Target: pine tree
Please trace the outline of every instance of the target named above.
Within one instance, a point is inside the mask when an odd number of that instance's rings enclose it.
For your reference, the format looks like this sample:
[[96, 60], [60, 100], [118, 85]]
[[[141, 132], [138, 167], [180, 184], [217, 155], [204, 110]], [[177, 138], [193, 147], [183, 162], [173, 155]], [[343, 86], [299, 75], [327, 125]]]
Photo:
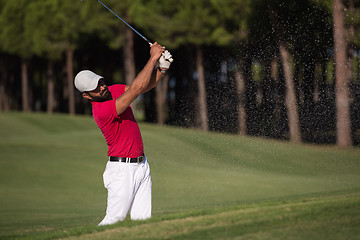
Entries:
[[336, 74], [336, 84], [335, 89], [336, 93], [336, 114], [337, 144], [340, 146], [352, 146], [351, 127], [350, 107], [349, 98], [349, 91], [348, 80], [346, 77], [346, 66], [347, 61], [346, 52], [345, 30], [344, 17], [344, 6], [341, 0], [334, 0], [333, 3], [334, 34], [334, 50], [335, 54]]
[[10, 1], [6, 1], [2, 3], [2, 8], [0, 16], [0, 47], [4, 52], [12, 54], [19, 56], [22, 60], [20, 68], [21, 76], [21, 86], [22, 110], [26, 112], [31, 111], [29, 89], [28, 64], [29, 60], [33, 54], [31, 46], [31, 41], [25, 33], [26, 31], [25, 27], [26, 10], [31, 2], [24, 0], [14, 0]]

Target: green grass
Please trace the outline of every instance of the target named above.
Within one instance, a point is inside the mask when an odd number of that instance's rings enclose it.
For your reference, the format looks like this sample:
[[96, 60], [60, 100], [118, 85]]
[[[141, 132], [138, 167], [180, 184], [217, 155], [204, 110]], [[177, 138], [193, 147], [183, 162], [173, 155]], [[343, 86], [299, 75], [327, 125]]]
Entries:
[[176, 218], [168, 220], [161, 220], [144, 222], [140, 225], [125, 226], [124, 224], [117, 224], [116, 228], [110, 229], [106, 231], [71, 237], [69, 239], [139, 239], [338, 239], [355, 239], [359, 234], [359, 228], [360, 220], [359, 211], [352, 211], [359, 208], [360, 204], [358, 199], [359, 195], [353, 195], [349, 194], [335, 197], [310, 198], [299, 201], [250, 205], [243, 205], [240, 207], [229, 209], [225, 209], [182, 218]]
[[147, 157], [150, 163], [153, 183], [153, 219], [146, 221], [134, 222], [127, 220], [116, 225], [102, 228], [95, 227], [104, 215], [106, 206], [106, 191], [102, 184], [102, 174], [107, 160], [106, 153], [107, 149], [104, 139], [91, 117], [77, 116], [12, 113], [0, 113], [0, 239], [50, 239], [67, 237], [89, 239], [286, 239], [360, 239], [360, 170], [360, 148], [339, 148], [332, 146], [298, 145], [285, 142], [215, 133], [205, 133], [194, 130], [159, 126], [140, 123]]

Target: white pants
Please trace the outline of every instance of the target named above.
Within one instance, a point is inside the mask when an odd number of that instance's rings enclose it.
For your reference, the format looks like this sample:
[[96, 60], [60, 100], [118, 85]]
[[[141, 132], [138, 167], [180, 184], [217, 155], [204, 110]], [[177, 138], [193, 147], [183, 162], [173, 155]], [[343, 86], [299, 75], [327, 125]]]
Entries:
[[104, 185], [108, 192], [106, 216], [104, 218], [99, 224], [98, 226], [107, 225], [115, 223], [124, 220], [129, 212], [131, 220], [143, 220], [151, 217], [151, 189], [152, 185], [149, 165], [146, 159], [141, 163], [134, 163], [108, 162], [105, 170], [103, 176]]

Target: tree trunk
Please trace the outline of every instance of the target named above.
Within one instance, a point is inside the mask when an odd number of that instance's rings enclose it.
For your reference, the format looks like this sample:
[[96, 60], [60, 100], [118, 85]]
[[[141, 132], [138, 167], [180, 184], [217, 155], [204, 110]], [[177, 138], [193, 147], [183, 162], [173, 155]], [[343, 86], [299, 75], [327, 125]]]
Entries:
[[28, 74], [28, 65], [26, 61], [24, 60], [23, 59], [21, 66], [21, 73], [22, 91], [22, 109], [24, 112], [28, 112], [32, 109], [30, 109], [29, 98], [29, 93]]
[[346, 76], [346, 65], [347, 61], [346, 54], [346, 45], [344, 33], [344, 8], [342, 0], [334, 0], [333, 5], [334, 35], [335, 69], [335, 76], [336, 80], [335, 85], [336, 107], [336, 121], [337, 143], [340, 146], [352, 146], [351, 127], [350, 112], [349, 93], [348, 80]]
[[206, 91], [205, 74], [203, 62], [203, 51], [201, 46], [197, 46], [196, 51], [196, 64], [198, 79], [197, 78], [198, 88], [199, 93], [198, 97], [200, 120], [200, 129], [204, 131], [208, 131], [209, 127], [208, 119], [207, 100]]
[[[125, 79], [126, 85], [130, 86], [133, 80], [135, 79], [136, 75], [136, 66], [134, 52], [134, 34], [133, 32], [129, 27], [125, 28], [124, 49], [124, 55], [125, 75]], [[136, 107], [136, 101], [131, 102], [131, 106], [134, 110]], [[127, 22], [131, 21], [129, 17], [127, 13]]]
[[194, 73], [196, 70], [196, 64], [194, 64], [194, 59], [196, 59], [196, 51], [194, 52], [193, 48], [189, 47], [185, 47], [186, 53], [186, 61], [184, 61], [186, 65], [185, 78], [188, 79], [188, 84], [185, 90], [187, 93], [186, 97], [183, 101], [185, 106], [183, 112], [181, 113], [185, 115], [184, 120], [186, 126], [191, 127], [200, 127], [200, 118], [198, 113], [199, 106], [197, 86], [197, 82], [194, 78]]
[[124, 55], [125, 75], [125, 80], [127, 85], [130, 85], [135, 78], [136, 73], [135, 62], [134, 52], [133, 41], [133, 32], [131, 29], [127, 28], [125, 30], [124, 50]]
[[328, 92], [327, 85], [326, 66], [326, 62], [322, 62], [324, 63], [321, 63], [321, 67], [322, 75], [320, 79], [319, 88], [319, 101], [322, 105], [324, 102], [327, 98], [327, 90]]
[[248, 54], [247, 55], [246, 59], [244, 59], [244, 76], [246, 84], [245, 83], [246, 89], [245, 88], [246, 100], [246, 109], [247, 117], [250, 121], [247, 122], [247, 133], [253, 135], [257, 135], [260, 133], [258, 132], [259, 126], [259, 119], [257, 116], [256, 93], [257, 88], [255, 82], [252, 78], [252, 63], [250, 58]]
[[284, 45], [284, 43], [280, 42], [280, 53], [282, 61], [283, 68], [286, 86], [286, 90], [285, 103], [287, 109], [288, 115], [288, 122], [290, 134], [290, 139], [292, 142], [301, 143], [301, 133], [300, 128], [298, 111], [298, 107], [297, 103], [293, 77], [291, 72], [290, 63], [290, 55], [288, 51]]
[[74, 85], [73, 80], [74, 82], [73, 65], [73, 56], [74, 52], [69, 45], [66, 50], [66, 71], [68, 90], [68, 100], [69, 113], [70, 115], [74, 115], [75, 113], [75, 102]]
[[53, 63], [50, 59], [48, 63], [47, 76], [47, 113], [49, 114], [53, 113], [55, 104], [54, 89], [54, 80], [53, 67]]
[[[284, 113], [283, 108], [284, 110], [285, 94], [285, 84], [281, 79], [280, 81], [279, 72], [279, 68], [280, 64], [279, 59], [278, 57], [274, 57], [271, 61], [271, 77], [273, 84], [274, 88], [276, 88], [276, 95], [274, 98], [274, 119], [275, 123], [273, 127], [274, 129], [275, 127], [273, 136], [279, 138], [281, 138], [284, 130], [286, 127], [284, 119]], [[296, 89], [295, 92], [296, 94]]]
[[169, 76], [167, 73], [162, 80], [157, 85], [155, 89], [156, 95], [156, 107], [157, 119], [157, 123], [160, 125], [164, 125], [165, 121], [165, 117], [164, 115], [166, 103], [166, 97], [168, 88]]
[[10, 86], [8, 84], [8, 77], [4, 62], [1, 59], [0, 66], [0, 111], [8, 111], [10, 110], [9, 97], [9, 93], [8, 95], [9, 90], [8, 88], [6, 89], [5, 90], [6, 86]]
[[271, 22], [276, 34], [276, 38], [278, 39], [279, 43], [279, 49], [282, 62], [283, 69], [285, 81], [285, 105], [287, 110], [289, 131], [290, 131], [290, 139], [292, 142], [299, 143], [302, 141], [299, 118], [297, 98], [296, 97], [295, 85], [293, 75], [291, 71], [290, 62], [290, 54], [287, 48], [287, 44], [285, 40], [285, 31], [282, 25], [278, 23], [277, 14], [275, 10], [269, 6], [270, 14], [270, 18]]
[[4, 79], [2, 78], [0, 78], [1, 82], [0, 80], [0, 112], [5, 111], [6, 111], [5, 104], [5, 96], [6, 98], [5, 92], [5, 88]]
[[245, 103], [246, 105], [246, 95], [245, 91], [246, 87], [245, 82], [243, 70], [243, 61], [241, 60], [237, 69], [236, 70], [235, 75], [235, 79], [237, 92], [237, 96], [238, 102], [237, 101], [238, 121], [238, 134], [241, 135], [247, 135], [246, 108]]

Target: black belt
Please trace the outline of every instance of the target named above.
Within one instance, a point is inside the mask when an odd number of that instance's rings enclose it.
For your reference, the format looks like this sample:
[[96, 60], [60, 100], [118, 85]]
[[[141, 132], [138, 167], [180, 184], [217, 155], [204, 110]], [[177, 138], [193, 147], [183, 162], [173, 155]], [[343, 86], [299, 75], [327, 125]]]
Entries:
[[117, 157], [110, 156], [109, 159], [110, 162], [116, 162], [133, 163], [140, 163], [144, 161], [145, 157], [144, 155], [136, 158]]

